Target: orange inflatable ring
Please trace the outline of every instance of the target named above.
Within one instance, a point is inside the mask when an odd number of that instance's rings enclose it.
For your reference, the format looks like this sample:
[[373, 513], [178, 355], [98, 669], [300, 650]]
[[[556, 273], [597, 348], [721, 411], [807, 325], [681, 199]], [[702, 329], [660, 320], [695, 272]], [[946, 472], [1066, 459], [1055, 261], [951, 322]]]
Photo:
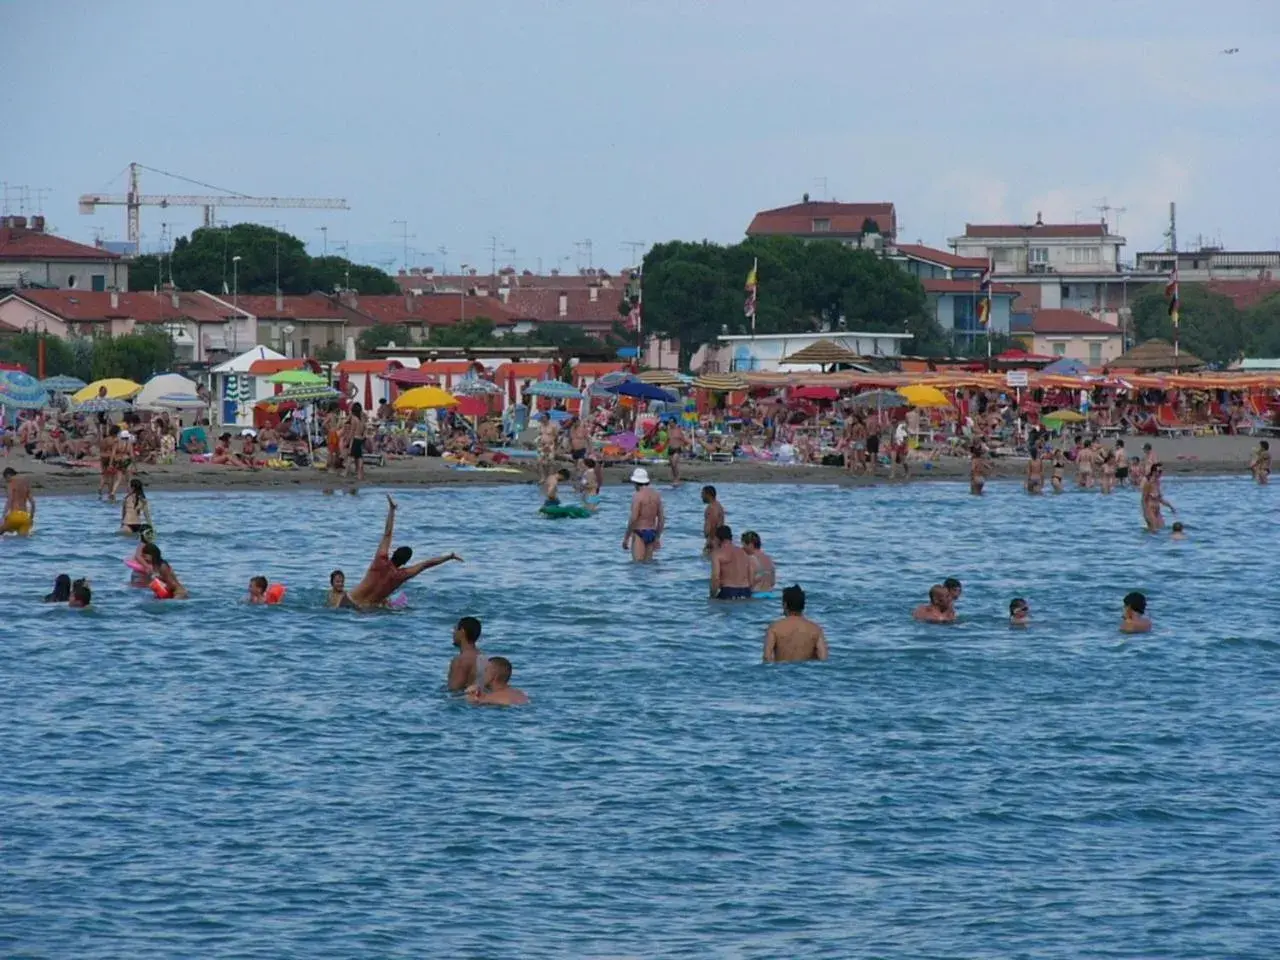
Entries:
[[162, 600], [172, 598], [172, 594], [166, 585], [158, 578], [153, 578], [150, 582], [149, 586], [156, 598]]
[[276, 583], [270, 585], [266, 590], [264, 594], [265, 603], [269, 605], [279, 604], [283, 600], [286, 590], [283, 584]]

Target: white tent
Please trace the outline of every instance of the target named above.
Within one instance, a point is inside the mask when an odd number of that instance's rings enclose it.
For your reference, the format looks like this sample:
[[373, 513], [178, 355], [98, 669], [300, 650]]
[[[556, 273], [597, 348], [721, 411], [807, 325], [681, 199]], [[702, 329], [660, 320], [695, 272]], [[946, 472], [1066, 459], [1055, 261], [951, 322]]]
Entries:
[[199, 388], [196, 382], [178, 374], [169, 373], [155, 376], [146, 382], [141, 390], [134, 399], [135, 406], [141, 409], [154, 409], [153, 404], [156, 399], [167, 394], [179, 394], [196, 395]]
[[268, 395], [272, 389], [265, 379], [249, 375], [249, 370], [253, 363], [260, 360], [286, 360], [283, 355], [267, 347], [258, 346], [211, 369], [214, 402], [214, 422], [226, 426], [247, 426], [253, 423], [252, 407], [259, 398], [259, 387], [264, 391], [263, 395]]
[[210, 372], [215, 375], [222, 374], [246, 374], [254, 362], [260, 360], [282, 360], [287, 359], [284, 355], [275, 351], [268, 347], [257, 346], [213, 368]]

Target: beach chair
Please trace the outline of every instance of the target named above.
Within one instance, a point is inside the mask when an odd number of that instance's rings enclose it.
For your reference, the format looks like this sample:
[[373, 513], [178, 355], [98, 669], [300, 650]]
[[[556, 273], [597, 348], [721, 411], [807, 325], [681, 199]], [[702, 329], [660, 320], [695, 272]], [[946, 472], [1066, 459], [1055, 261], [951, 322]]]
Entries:
[[1185, 436], [1194, 434], [1194, 428], [1188, 424], [1179, 421], [1171, 405], [1165, 404], [1158, 408], [1155, 415], [1155, 424], [1158, 432], [1163, 435], [1172, 436]]

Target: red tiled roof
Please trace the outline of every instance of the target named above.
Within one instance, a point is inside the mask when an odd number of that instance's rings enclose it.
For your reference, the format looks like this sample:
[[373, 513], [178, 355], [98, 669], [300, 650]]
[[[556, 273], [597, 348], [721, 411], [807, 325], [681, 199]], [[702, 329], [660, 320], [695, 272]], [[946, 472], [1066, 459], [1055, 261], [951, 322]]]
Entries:
[[[611, 287], [625, 287], [629, 280], [622, 270], [612, 274], [607, 272], [595, 275], [586, 275], [579, 273], [568, 273], [539, 275], [528, 272], [508, 274], [506, 286], [512, 289], [584, 289], [594, 284], [607, 284]], [[461, 288], [472, 290], [477, 287], [486, 287], [492, 295], [504, 286], [501, 276], [496, 278], [490, 275], [478, 276], [444, 275], [435, 273], [419, 275], [399, 274], [395, 278], [402, 291], [425, 290], [433, 286], [455, 290]]]
[[[302, 295], [286, 295], [280, 298], [280, 306], [277, 308], [277, 298], [273, 295], [239, 295], [234, 302], [239, 309], [262, 319], [315, 320], [353, 322], [359, 323], [360, 318], [354, 315], [353, 311], [335, 298], [319, 293]], [[223, 298], [230, 303], [231, 299]]]
[[[975, 294], [979, 291], [977, 278], [969, 279], [925, 278], [920, 281], [926, 292], [935, 293], [966, 293]], [[1019, 292], [1016, 288], [1010, 285], [996, 282], [991, 284], [993, 294], [1018, 296]]]
[[1036, 224], [1022, 225], [1010, 224], [978, 225], [965, 223], [965, 236], [972, 238], [1019, 238], [1032, 236], [1042, 237], [1083, 238], [1104, 238], [1107, 234], [1106, 225], [1101, 223], [1067, 224], [1046, 224], [1038, 222]]
[[0, 261], [85, 260], [112, 261], [121, 259], [119, 255], [97, 247], [85, 245], [43, 232], [17, 227], [0, 227]]
[[[387, 372], [394, 361], [384, 360], [342, 360], [335, 366], [338, 374], [381, 374]], [[397, 368], [401, 365], [396, 363]]]
[[1037, 334], [1072, 334], [1099, 335], [1103, 334], [1120, 336], [1120, 330], [1115, 326], [1082, 312], [1066, 309], [1043, 309], [1034, 314], [1032, 321], [1032, 331]]
[[359, 296], [354, 308], [375, 324], [446, 326], [456, 324], [460, 319], [473, 320], [478, 317], [488, 318], [498, 327], [513, 326], [518, 321], [496, 296], [478, 297], [466, 297], [464, 306], [462, 297], [458, 294], [374, 295]]
[[[861, 234], [864, 221], [870, 219], [876, 223], [882, 235], [892, 238], [896, 233], [896, 214], [894, 204], [889, 202], [867, 203], [843, 203], [831, 201], [811, 201], [758, 212], [746, 230], [747, 236], [762, 235], [842, 235]], [[830, 221], [830, 230], [818, 233], [813, 230], [814, 219]]]
[[[1210, 291], [1230, 298], [1238, 309], [1246, 309], [1280, 292], [1280, 281], [1252, 279], [1245, 280], [1210, 280], [1205, 285]], [[1183, 281], [1184, 286], [1189, 285], [1187, 281]]]
[[116, 319], [133, 319], [136, 323], [149, 324], [173, 322], [190, 319], [202, 322], [222, 322], [217, 305], [206, 298], [195, 294], [178, 293], [178, 307], [173, 305], [173, 295], [169, 293], [132, 292], [115, 294], [117, 304], [112, 306], [113, 293], [58, 290], [44, 290], [26, 289], [13, 294], [65, 321], [78, 322], [104, 322]]
[[[623, 319], [618, 311], [625, 292], [619, 288], [596, 288], [596, 299], [592, 301], [590, 289], [524, 289], [512, 291], [507, 300], [507, 308], [516, 318], [543, 323], [563, 323], [572, 325], [609, 326]], [[560, 315], [560, 298], [562, 294], [566, 297], [566, 315]]]
[[897, 244], [896, 249], [901, 253], [910, 257], [952, 268], [963, 269], [986, 269], [990, 264], [985, 258], [960, 256], [950, 252], [922, 245], [912, 244]]
[[581, 377], [599, 378], [609, 373], [622, 371], [627, 368], [625, 364], [612, 362], [579, 362], [573, 366], [574, 376]]

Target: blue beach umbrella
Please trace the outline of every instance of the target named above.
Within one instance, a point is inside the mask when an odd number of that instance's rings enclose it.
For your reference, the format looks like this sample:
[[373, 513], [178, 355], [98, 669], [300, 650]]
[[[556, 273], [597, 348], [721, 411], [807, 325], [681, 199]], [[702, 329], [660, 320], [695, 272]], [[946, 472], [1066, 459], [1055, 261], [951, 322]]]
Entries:
[[110, 413], [121, 412], [130, 409], [131, 405], [126, 401], [119, 399], [94, 397], [75, 406], [73, 412], [87, 414]]
[[47, 391], [51, 393], [74, 393], [84, 388], [87, 384], [78, 378], [67, 375], [57, 375], [40, 381], [40, 385]]
[[639, 399], [654, 401], [673, 402], [677, 400], [676, 395], [657, 386], [636, 380], [630, 380], [609, 388], [609, 392], [621, 396], [627, 396]]
[[581, 391], [571, 384], [555, 380], [542, 380], [534, 383], [524, 392], [528, 395], [556, 399], [580, 399]]
[[18, 409], [39, 409], [48, 405], [49, 400], [47, 392], [36, 379], [25, 373], [14, 370], [0, 371], [0, 405]]

